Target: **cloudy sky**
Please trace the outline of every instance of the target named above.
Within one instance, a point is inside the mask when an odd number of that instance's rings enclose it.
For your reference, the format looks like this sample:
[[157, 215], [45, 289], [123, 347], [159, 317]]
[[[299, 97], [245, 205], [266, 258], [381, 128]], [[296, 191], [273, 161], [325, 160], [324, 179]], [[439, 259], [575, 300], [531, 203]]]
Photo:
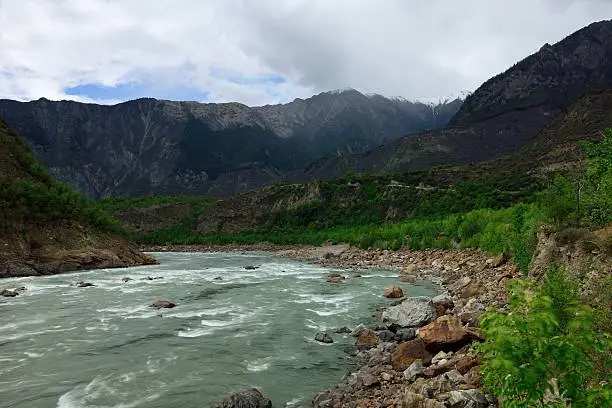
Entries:
[[362, 91], [419, 100], [433, 101], [476, 89], [482, 82], [538, 49], [545, 42], [553, 43], [591, 22], [612, 18], [612, 0], [220, 0], [0, 0], [0, 98], [29, 100], [41, 97], [110, 103], [146, 96], [176, 100], [237, 101], [252, 105], [285, 102], [331, 89], [354, 88]]

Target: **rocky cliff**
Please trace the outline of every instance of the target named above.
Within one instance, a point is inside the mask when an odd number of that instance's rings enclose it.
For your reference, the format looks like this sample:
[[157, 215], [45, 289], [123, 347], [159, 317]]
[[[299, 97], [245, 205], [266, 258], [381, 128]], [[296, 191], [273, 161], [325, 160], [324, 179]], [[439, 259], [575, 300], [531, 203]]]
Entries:
[[222, 196], [241, 192], [279, 180], [287, 171], [300, 168], [324, 156], [338, 156], [365, 151], [395, 139], [403, 134], [442, 127], [462, 105], [460, 99], [434, 106], [374, 95], [366, 96], [354, 90], [322, 93], [305, 100], [299, 99], [287, 104], [252, 108], [238, 103], [210, 104], [142, 99], [111, 106], [106, 106], [65, 101], [55, 102], [43, 99], [26, 103], [0, 99], [0, 115], [4, 115], [8, 123], [33, 144], [37, 156], [55, 176], [70, 183], [90, 196], [166, 194], [203, 194]]
[[134, 266], [155, 263], [154, 259], [140, 252], [134, 244], [113, 231], [111, 222], [95, 209], [80, 193], [50, 177], [42, 165], [35, 160], [27, 143], [16, 134], [0, 118], [0, 277], [53, 274], [81, 269]]
[[506, 71], [489, 80], [468, 97], [458, 112], [444, 129], [407, 136], [362, 154], [320, 160], [301, 172], [295, 172], [291, 177], [296, 180], [338, 177], [348, 172], [364, 173], [401, 172], [417, 170], [439, 165], [460, 164], [489, 160], [515, 151], [529, 144], [552, 121], [565, 115], [569, 107], [585, 94], [597, 92], [612, 86], [612, 21], [602, 21], [585, 27], [554, 45], [545, 45], [536, 53], [524, 59]]

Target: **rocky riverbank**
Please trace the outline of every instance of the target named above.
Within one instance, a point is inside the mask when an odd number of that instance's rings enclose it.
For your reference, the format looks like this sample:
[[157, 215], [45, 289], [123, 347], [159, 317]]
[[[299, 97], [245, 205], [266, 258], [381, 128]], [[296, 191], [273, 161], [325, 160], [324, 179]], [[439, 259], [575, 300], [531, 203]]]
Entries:
[[363, 250], [346, 246], [309, 247], [305, 246], [281, 247], [271, 245], [216, 247], [157, 247], [144, 249], [156, 251], [268, 251], [286, 257], [344, 269], [359, 269], [383, 267], [397, 269], [401, 281], [408, 284], [426, 280], [440, 283], [444, 293], [432, 299], [403, 298], [396, 289], [390, 288], [386, 295], [391, 298], [389, 307], [375, 312], [379, 324], [356, 329], [353, 334], [356, 338], [355, 356], [361, 367], [333, 387], [314, 396], [312, 406], [322, 408], [353, 407], [458, 408], [487, 408], [497, 406], [497, 402], [481, 388], [481, 379], [478, 358], [470, 353], [470, 345], [482, 338], [478, 328], [478, 317], [490, 306], [503, 306], [507, 299], [506, 281], [521, 274], [503, 255], [492, 258], [479, 251], [469, 250], [465, 251], [432, 249], [423, 251], [401, 250], [397, 251]]

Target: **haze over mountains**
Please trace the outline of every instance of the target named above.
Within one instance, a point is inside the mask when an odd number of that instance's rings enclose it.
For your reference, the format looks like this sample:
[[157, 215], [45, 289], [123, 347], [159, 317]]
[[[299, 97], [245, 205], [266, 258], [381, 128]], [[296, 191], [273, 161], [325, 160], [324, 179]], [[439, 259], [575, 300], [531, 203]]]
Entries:
[[56, 176], [74, 185], [90, 196], [166, 194], [196, 194], [227, 195], [241, 192], [279, 180], [287, 171], [299, 169], [324, 156], [338, 156], [365, 151], [409, 133], [443, 127], [462, 105], [459, 99], [432, 105], [374, 95], [366, 96], [354, 90], [321, 93], [305, 100], [299, 99], [287, 104], [252, 107], [237, 103], [206, 104], [193, 102], [177, 102], [149, 99], [140, 99], [112, 106], [79, 103], [66, 101], [54, 102], [44, 99], [25, 103], [0, 99], [0, 115], [4, 116], [9, 124], [32, 143], [39, 159], [45, 163]]
[[33, 144], [37, 155], [56, 176], [74, 185], [91, 196], [165, 194], [206, 194], [220, 196], [235, 194], [282, 180], [299, 181], [340, 177], [347, 173], [405, 172], [437, 166], [487, 161], [515, 151], [531, 143], [548, 124], [564, 115], [570, 106], [584, 95], [612, 87], [612, 21], [603, 21], [585, 27], [554, 45], [545, 45], [537, 52], [486, 82], [464, 101], [456, 100], [433, 106], [377, 96], [366, 96], [356, 91], [328, 92], [287, 104], [251, 108], [238, 103], [208, 104], [141, 99], [111, 106], [42, 100], [25, 103], [7, 100], [0, 101], [0, 115]]

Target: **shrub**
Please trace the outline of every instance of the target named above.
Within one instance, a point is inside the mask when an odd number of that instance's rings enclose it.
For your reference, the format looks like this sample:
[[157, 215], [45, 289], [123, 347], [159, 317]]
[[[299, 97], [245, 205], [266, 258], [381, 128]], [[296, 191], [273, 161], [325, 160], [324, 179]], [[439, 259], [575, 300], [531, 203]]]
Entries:
[[[511, 283], [508, 310], [491, 310], [481, 317], [481, 327], [486, 337], [485, 342], [475, 347], [483, 360], [481, 368], [484, 382], [495, 395], [503, 399], [505, 407], [532, 407], [555, 406], [594, 407], [612, 406], [612, 394], [605, 380], [610, 381], [610, 342], [608, 334], [597, 332], [594, 327], [594, 310], [580, 305], [575, 285], [562, 270], [553, 269], [539, 288], [531, 281], [515, 281]], [[607, 378], [601, 378], [595, 366], [605, 361]]]

